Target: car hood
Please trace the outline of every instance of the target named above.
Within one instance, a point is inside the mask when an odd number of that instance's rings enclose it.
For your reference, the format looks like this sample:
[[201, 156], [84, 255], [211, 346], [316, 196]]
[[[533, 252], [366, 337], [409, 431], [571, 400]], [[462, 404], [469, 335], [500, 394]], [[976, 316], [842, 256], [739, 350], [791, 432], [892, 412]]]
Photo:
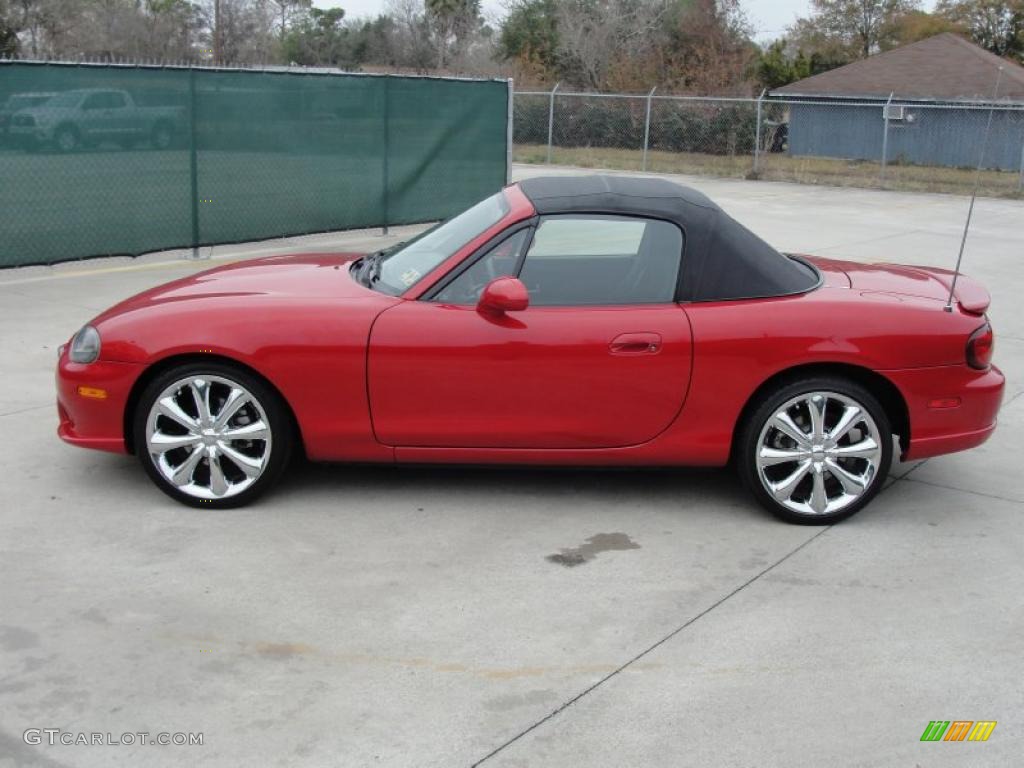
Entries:
[[9, 113], [11, 115], [27, 115], [35, 117], [45, 117], [53, 114], [57, 112], [65, 112], [75, 107], [62, 107], [60, 106], [50, 107], [43, 105], [34, 107], [27, 107], [16, 110]]
[[[948, 298], [953, 277], [953, 271], [936, 268], [883, 263], [879, 264], [869, 264], [813, 257], [809, 257], [810, 261], [826, 272], [842, 271], [849, 281], [850, 288], [867, 293], [879, 293], [899, 295], [945, 302]], [[972, 314], [983, 314], [990, 304], [989, 292], [979, 283], [966, 275], [960, 274], [956, 281], [955, 298], [963, 310]]]
[[254, 297], [361, 299], [390, 298], [369, 289], [354, 280], [350, 273], [349, 264], [364, 254], [352, 253], [315, 253], [268, 257], [227, 264], [161, 285], [138, 294], [112, 307], [97, 318], [95, 322], [119, 315], [166, 303], [237, 297]]

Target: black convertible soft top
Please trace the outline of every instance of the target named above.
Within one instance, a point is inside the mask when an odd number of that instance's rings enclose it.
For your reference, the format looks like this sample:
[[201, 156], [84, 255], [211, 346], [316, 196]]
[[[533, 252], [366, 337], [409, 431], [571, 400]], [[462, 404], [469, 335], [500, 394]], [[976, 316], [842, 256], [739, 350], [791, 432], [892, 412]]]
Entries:
[[781, 254], [729, 216], [707, 197], [694, 189], [660, 178], [602, 175], [533, 177], [518, 183], [540, 215], [571, 213], [600, 213], [652, 217], [673, 222], [684, 231], [684, 251], [677, 295], [682, 301], [704, 301], [777, 296], [804, 292], [816, 286], [821, 279], [808, 264]]

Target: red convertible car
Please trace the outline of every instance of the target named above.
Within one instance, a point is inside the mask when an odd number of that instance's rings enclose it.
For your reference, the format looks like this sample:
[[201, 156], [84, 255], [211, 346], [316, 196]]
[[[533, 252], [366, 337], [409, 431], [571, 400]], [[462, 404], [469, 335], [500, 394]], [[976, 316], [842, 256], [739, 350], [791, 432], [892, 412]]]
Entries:
[[222, 507], [244, 504], [272, 486], [298, 450], [313, 460], [350, 462], [658, 466], [734, 464], [753, 495], [778, 516], [796, 523], [830, 523], [854, 513], [878, 493], [896, 450], [908, 460], [979, 446], [993, 432], [1005, 384], [992, 362], [993, 333], [985, 314], [990, 297], [978, 283], [960, 275], [952, 308], [945, 307], [953, 273], [933, 268], [860, 264], [778, 253], [697, 191], [655, 178], [587, 176], [530, 179], [513, 185], [408, 242], [373, 254], [280, 256], [226, 265], [141, 293], [96, 317], [62, 348], [57, 375], [60, 437], [74, 445], [135, 454], [160, 489], [184, 503]]

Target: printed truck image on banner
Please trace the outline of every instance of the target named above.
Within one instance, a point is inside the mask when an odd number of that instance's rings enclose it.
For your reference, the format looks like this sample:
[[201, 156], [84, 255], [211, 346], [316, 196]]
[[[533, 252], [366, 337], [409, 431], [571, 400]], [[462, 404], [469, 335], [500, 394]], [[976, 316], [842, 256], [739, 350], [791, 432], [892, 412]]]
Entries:
[[0, 158], [0, 267], [52, 263], [97, 256], [133, 255], [174, 248], [205, 246], [322, 232], [444, 220], [503, 187], [507, 181], [509, 81], [383, 75], [90, 64], [0, 62]]

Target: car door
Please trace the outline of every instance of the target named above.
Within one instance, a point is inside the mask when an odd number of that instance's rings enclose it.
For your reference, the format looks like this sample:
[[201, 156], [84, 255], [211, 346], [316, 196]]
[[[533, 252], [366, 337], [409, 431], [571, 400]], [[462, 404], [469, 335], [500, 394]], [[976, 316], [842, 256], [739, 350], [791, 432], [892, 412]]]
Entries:
[[[377, 438], [388, 445], [477, 448], [602, 448], [635, 445], [649, 440], [672, 424], [686, 397], [691, 364], [691, 336], [687, 314], [674, 300], [683, 242], [682, 232], [670, 222], [619, 216], [558, 215], [502, 234], [467, 260], [436, 288], [417, 300], [404, 301], [383, 312], [372, 327], [368, 355], [368, 384], [373, 425]], [[488, 281], [503, 275], [519, 276], [530, 292], [528, 309], [495, 316], [477, 310], [476, 301]]]
[[109, 102], [106, 91], [88, 93], [83, 100], [77, 118], [77, 124], [83, 137], [94, 138], [102, 137], [106, 133], [109, 120]]
[[133, 123], [137, 116], [135, 110], [129, 106], [125, 93], [118, 91], [111, 91], [106, 93], [105, 110], [103, 118], [103, 131], [107, 138], [116, 139], [136, 132], [138, 127]]

